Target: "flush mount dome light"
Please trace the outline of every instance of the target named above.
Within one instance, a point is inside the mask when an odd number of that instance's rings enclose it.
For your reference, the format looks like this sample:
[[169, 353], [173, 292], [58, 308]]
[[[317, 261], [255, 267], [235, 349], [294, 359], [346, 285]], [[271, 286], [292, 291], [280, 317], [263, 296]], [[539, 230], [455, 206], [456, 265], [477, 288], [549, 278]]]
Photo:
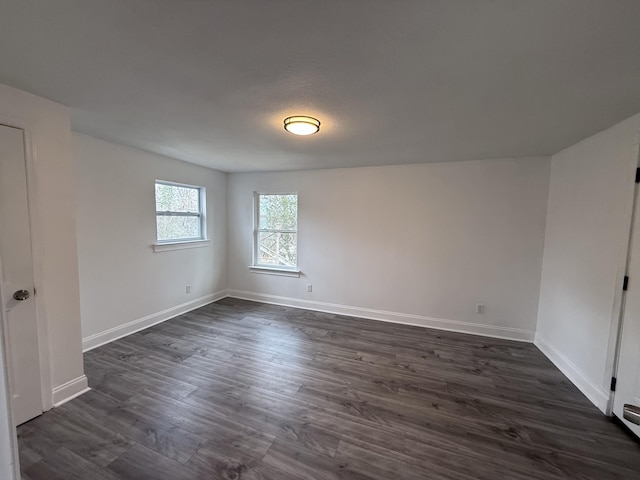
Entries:
[[284, 119], [284, 128], [289, 132], [296, 135], [300, 135], [304, 136], [314, 134], [318, 132], [320, 127], [320, 121], [312, 117], [306, 116], [291, 116]]

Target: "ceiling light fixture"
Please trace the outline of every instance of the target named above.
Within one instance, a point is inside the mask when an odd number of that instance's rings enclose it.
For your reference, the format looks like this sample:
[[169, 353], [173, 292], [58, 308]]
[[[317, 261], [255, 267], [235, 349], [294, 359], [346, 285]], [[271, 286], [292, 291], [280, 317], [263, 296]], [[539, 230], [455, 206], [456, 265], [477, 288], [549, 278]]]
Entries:
[[306, 116], [291, 116], [284, 119], [284, 128], [289, 132], [296, 135], [300, 135], [304, 136], [314, 134], [318, 132], [320, 128], [320, 121], [312, 117]]

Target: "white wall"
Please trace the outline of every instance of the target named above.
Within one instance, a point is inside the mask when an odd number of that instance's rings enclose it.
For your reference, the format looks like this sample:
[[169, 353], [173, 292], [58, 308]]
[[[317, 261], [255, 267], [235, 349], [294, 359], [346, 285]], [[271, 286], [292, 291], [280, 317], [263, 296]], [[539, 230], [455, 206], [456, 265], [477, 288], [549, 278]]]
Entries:
[[36, 246], [34, 250], [34, 269], [37, 292], [36, 299], [39, 318], [39, 343], [44, 386], [50, 387], [43, 390], [43, 404], [44, 410], [82, 391], [87, 387], [82, 358], [75, 213], [75, 193], [69, 113], [66, 107], [15, 89], [0, 85], [0, 120], [3, 124], [24, 128], [27, 138], [28, 174], [31, 199], [30, 208], [33, 240]]
[[[228, 183], [229, 279], [230, 295], [387, 320], [532, 341], [535, 330], [543, 243], [549, 168], [548, 158], [499, 160], [275, 173], [230, 173]], [[252, 273], [246, 267], [251, 264], [252, 242], [252, 204], [254, 192], [298, 191], [299, 197], [299, 265], [303, 273], [301, 279]], [[486, 315], [476, 315], [476, 303], [486, 304]], [[313, 293], [305, 293], [306, 283], [313, 283]]]
[[[223, 297], [227, 283], [226, 236], [226, 174], [206, 168], [137, 150], [74, 133], [73, 138], [77, 184], [78, 249], [80, 268], [83, 347], [90, 348]], [[197, 185], [206, 187], [207, 205], [207, 228], [210, 244], [204, 247], [155, 253], [152, 248], [156, 236], [154, 184], [156, 179]], [[193, 286], [190, 294], [185, 293], [186, 284]]]
[[640, 128], [640, 114], [552, 156], [548, 211], [536, 343], [600, 410], [606, 411], [610, 395], [609, 389], [620, 308], [621, 288], [627, 251], [635, 171], [637, 164], [637, 145]]

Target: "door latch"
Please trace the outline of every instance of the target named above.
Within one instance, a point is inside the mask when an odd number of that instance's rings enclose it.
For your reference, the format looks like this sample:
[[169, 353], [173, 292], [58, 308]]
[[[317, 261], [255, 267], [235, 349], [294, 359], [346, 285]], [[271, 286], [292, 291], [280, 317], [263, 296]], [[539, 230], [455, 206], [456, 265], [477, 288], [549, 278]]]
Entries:
[[29, 291], [25, 290], [19, 290], [15, 292], [14, 291], [13, 298], [14, 300], [21, 301], [27, 300], [30, 296], [30, 295]]

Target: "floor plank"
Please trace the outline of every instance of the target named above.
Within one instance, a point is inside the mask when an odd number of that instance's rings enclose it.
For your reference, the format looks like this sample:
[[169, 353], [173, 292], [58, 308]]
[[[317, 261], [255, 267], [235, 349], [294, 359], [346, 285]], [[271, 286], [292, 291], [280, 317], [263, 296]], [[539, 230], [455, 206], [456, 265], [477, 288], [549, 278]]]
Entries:
[[566, 480], [640, 479], [640, 444], [598, 410], [531, 344], [418, 328], [227, 298], [86, 353], [85, 368], [92, 391], [19, 427], [21, 468], [24, 479], [120, 479], [349, 480], [427, 479], [442, 480]]

